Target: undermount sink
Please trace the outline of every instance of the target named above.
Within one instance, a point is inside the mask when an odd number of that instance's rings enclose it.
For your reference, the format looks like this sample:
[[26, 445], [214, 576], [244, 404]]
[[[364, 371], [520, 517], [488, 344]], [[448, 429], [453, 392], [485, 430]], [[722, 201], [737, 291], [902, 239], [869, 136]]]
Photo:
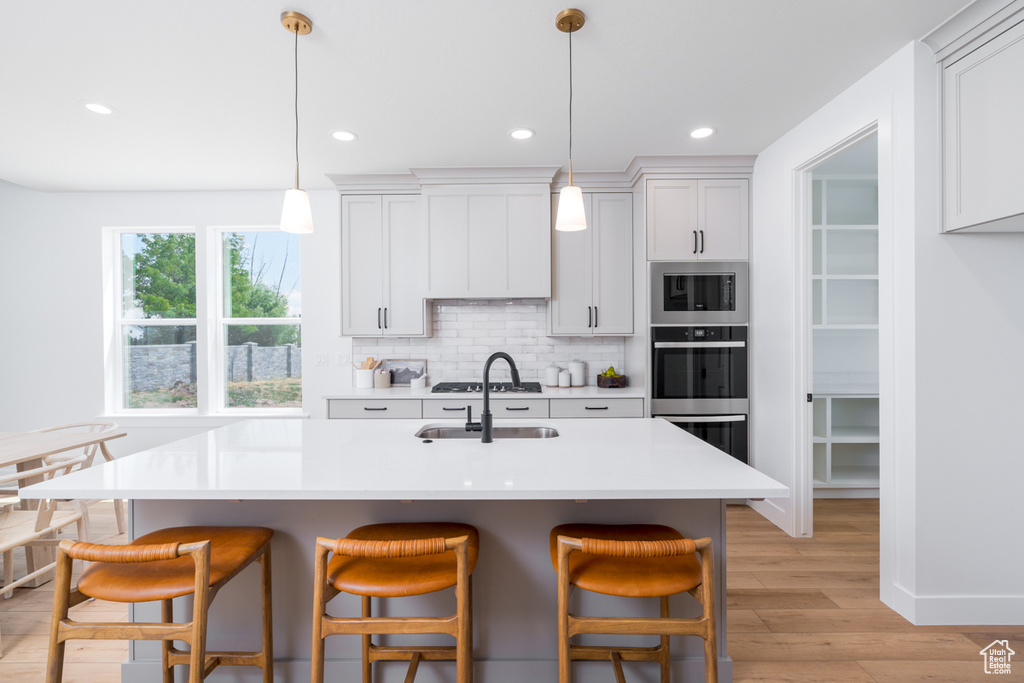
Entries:
[[[538, 426], [498, 426], [493, 428], [493, 438], [497, 439], [552, 438], [559, 436], [558, 432], [554, 427]], [[466, 431], [464, 426], [450, 426], [426, 425], [415, 433], [416, 438], [433, 440], [438, 439], [457, 439], [480, 440], [480, 432]]]

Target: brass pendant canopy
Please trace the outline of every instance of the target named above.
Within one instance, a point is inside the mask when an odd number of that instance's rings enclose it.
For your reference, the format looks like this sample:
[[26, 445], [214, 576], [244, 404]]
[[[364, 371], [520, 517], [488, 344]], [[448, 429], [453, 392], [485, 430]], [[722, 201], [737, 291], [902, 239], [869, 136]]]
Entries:
[[556, 17], [556, 27], [563, 32], [574, 32], [580, 29], [585, 24], [585, 14], [579, 9], [570, 8], [562, 11]]
[[291, 11], [286, 11], [281, 14], [281, 24], [291, 33], [297, 33], [300, 35], [306, 35], [312, 32], [312, 21], [307, 17], [299, 12]]

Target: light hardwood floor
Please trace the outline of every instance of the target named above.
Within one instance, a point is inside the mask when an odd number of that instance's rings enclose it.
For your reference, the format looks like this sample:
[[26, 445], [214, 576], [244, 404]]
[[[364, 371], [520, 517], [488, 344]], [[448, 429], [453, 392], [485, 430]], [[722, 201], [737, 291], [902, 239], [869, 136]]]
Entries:
[[727, 514], [727, 568], [728, 650], [734, 661], [734, 682], [905, 682], [958, 683], [993, 680], [993, 676], [984, 674], [980, 650], [996, 639], [1009, 639], [1011, 649], [1019, 653], [1020, 663], [1012, 662], [1013, 674], [996, 679], [1024, 681], [1024, 626], [916, 627], [878, 601], [878, 500], [815, 500], [813, 539], [793, 539], [746, 506], [729, 506]]
[[[873, 500], [816, 500], [814, 539], [792, 539], [747, 507], [728, 507], [728, 649], [734, 661], [734, 682], [794, 682], [959, 683], [993, 680], [984, 674], [980, 649], [997, 639], [1008, 639], [1020, 662], [1013, 661], [1013, 674], [995, 680], [1024, 681], [1024, 626], [915, 627], [878, 601], [878, 503]], [[4, 683], [34, 683], [43, 680], [52, 589], [48, 585], [34, 589], [17, 589], [14, 598], [0, 601], [0, 628], [4, 655], [0, 662], [0, 680]], [[65, 683], [116, 683], [119, 679], [120, 663], [128, 656], [125, 642], [76, 642], [68, 645]], [[93, 534], [99, 542], [124, 543], [128, 537], [116, 533], [112, 504], [103, 501], [92, 508]], [[94, 600], [72, 610], [93, 613], [98, 620], [127, 620], [126, 606]]]

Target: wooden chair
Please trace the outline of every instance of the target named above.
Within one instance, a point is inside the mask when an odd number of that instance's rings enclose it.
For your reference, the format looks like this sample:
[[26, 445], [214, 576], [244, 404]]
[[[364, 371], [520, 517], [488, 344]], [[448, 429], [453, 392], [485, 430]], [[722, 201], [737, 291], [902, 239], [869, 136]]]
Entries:
[[[106, 421], [72, 423], [42, 428], [34, 431], [38, 433], [43, 433], [59, 431], [71, 431], [93, 433], [99, 433], [117, 430], [117, 423]], [[114, 460], [105, 443], [101, 442], [84, 447], [83, 451], [78, 455], [84, 455], [86, 460], [77, 465], [75, 469], [86, 469], [94, 464], [95, 457], [98, 452], [107, 463]], [[113, 499], [118, 533], [124, 533], [126, 529], [124, 503], [122, 499]], [[49, 464], [57, 464], [77, 456], [72, 453], [59, 453], [47, 457], [45, 461]], [[84, 505], [88, 506], [97, 501], [84, 501]], [[87, 510], [85, 511], [85, 523], [89, 523]]]
[[[456, 660], [456, 682], [472, 682], [472, 626], [471, 575], [477, 560], [480, 534], [473, 526], [456, 523], [401, 523], [371, 525], [357, 528], [342, 539], [318, 538], [316, 542], [311, 683], [322, 683], [324, 679], [324, 639], [330, 635], [357, 634], [362, 636], [362, 683], [372, 683], [372, 662], [382, 660], [407, 660], [410, 664], [405, 683], [412, 683], [421, 660]], [[420, 595], [453, 587], [456, 595], [456, 614], [444, 617], [385, 618], [371, 616], [371, 597], [386, 598]], [[445, 634], [455, 637], [457, 645], [416, 647], [379, 646], [372, 643], [373, 634]], [[362, 615], [357, 618], [332, 618], [326, 611], [326, 603], [341, 592], [362, 596]]]
[[[79, 538], [88, 541], [87, 529], [84, 523], [81, 505], [72, 510], [58, 510], [56, 500], [40, 500], [34, 509], [20, 509], [13, 505], [4, 506], [0, 511], [0, 555], [3, 559], [3, 586], [0, 591], [6, 600], [12, 597], [14, 589], [54, 570], [56, 561], [30, 572], [15, 581], [14, 577], [13, 550], [20, 547], [25, 548], [57, 544], [56, 532], [72, 524], [76, 524]], [[47, 465], [6, 475], [0, 477], [0, 486], [13, 483], [16, 489], [23, 480], [44, 476], [63, 474], [75, 467], [84, 456], [80, 455], [75, 459], [68, 460], [61, 464]], [[2, 657], [2, 642], [0, 642], [0, 657]]]
[[[189, 683], [200, 683], [218, 666], [256, 666], [262, 669], [264, 683], [273, 682], [270, 540], [274, 531], [260, 527], [178, 527], [153, 532], [120, 547], [64, 541], [59, 544], [46, 678], [46, 683], [59, 683], [62, 679], [65, 642], [74, 639], [132, 640], [162, 640], [162, 679], [164, 683], [173, 683], [173, 666], [189, 664]], [[262, 648], [254, 652], [214, 652], [205, 650], [209, 606], [219, 590], [253, 561], [260, 563], [262, 586]], [[91, 598], [119, 602], [161, 601], [161, 623], [81, 622], [68, 618], [68, 609]], [[192, 619], [185, 623], [173, 623], [172, 599], [194, 594]], [[75, 590], [71, 589], [71, 567], [73, 558], [93, 563], [82, 574]], [[190, 649], [183, 651], [172, 646], [175, 640], [186, 642]]]
[[[713, 567], [711, 538], [687, 539], [670, 527], [658, 525], [622, 525], [568, 524], [555, 527], [549, 535], [552, 561], [558, 574], [558, 625], [559, 683], [570, 683], [572, 660], [611, 660], [618, 683], [625, 683], [621, 661], [657, 661], [661, 669], [661, 683], [670, 683], [670, 635], [695, 635], [704, 639], [705, 682], [717, 683], [717, 647]], [[570, 586], [604, 594], [628, 597], [660, 597], [660, 618], [618, 617], [583, 617], [569, 613]], [[654, 647], [573, 646], [569, 639], [579, 634], [660, 635], [660, 644]], [[687, 591], [702, 604], [702, 615], [696, 618], [670, 618], [668, 596]]]

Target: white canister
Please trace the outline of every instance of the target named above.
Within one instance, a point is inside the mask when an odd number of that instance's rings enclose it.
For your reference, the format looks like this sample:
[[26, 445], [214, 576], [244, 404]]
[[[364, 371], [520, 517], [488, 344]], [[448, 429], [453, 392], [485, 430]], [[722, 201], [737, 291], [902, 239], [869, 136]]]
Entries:
[[569, 388], [571, 385], [571, 377], [570, 372], [566, 370], [561, 370], [558, 375], [558, 386], [564, 388]]
[[584, 386], [586, 382], [585, 367], [585, 363], [580, 360], [572, 360], [568, 365], [571, 378], [571, 386], [576, 387], [580, 387]]
[[374, 371], [371, 369], [356, 369], [355, 374], [356, 378], [355, 383], [356, 388], [373, 388], [374, 384]]
[[410, 381], [410, 388], [415, 389], [420, 389], [426, 387], [426, 377], [425, 375], [413, 378]]
[[546, 367], [545, 372], [545, 385], [549, 387], [557, 387], [559, 383], [559, 379], [560, 367], [555, 365]]

